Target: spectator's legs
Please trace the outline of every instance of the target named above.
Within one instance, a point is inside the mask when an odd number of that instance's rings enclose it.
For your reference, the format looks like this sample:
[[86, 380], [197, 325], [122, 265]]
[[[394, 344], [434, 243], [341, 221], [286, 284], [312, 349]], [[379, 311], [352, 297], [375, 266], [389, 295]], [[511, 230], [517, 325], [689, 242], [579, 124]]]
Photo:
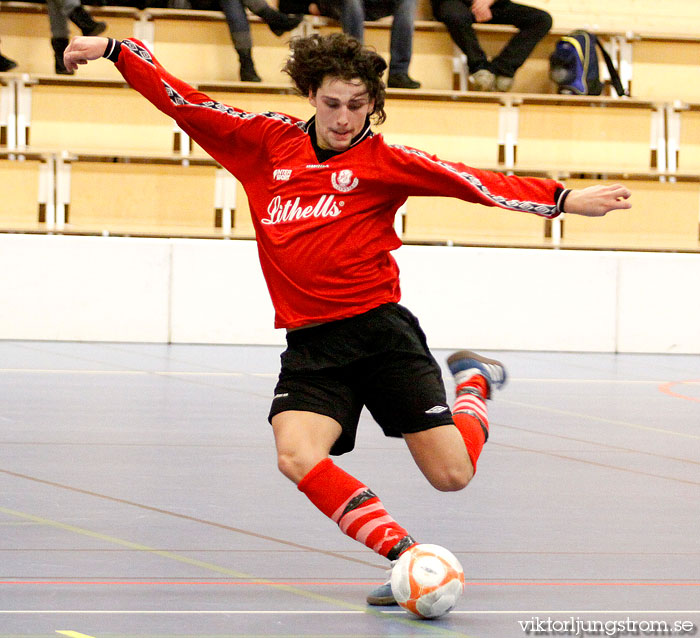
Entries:
[[359, 41], [363, 42], [365, 13], [362, 0], [343, 0], [342, 4], [341, 23], [343, 32], [358, 39]]
[[467, 57], [469, 72], [473, 74], [482, 69], [491, 70], [487, 57], [480, 45], [473, 28], [474, 17], [467, 3], [463, 0], [446, 0], [437, 7], [436, 17], [445, 24], [454, 42]]
[[265, 0], [242, 0], [244, 6], [248, 8], [253, 13], [264, 21], [275, 35], [280, 36], [298, 26], [303, 18], [303, 14], [297, 15], [287, 15], [270, 6]]
[[396, 6], [391, 30], [390, 49], [390, 58], [389, 75], [402, 74], [408, 74], [409, 65], [411, 60], [415, 13], [416, 9], [416, 0], [399, 0]]
[[255, 82], [260, 82], [261, 80], [254, 67], [252, 56], [252, 40], [249, 23], [242, 3], [238, 0], [219, 0], [221, 8], [225, 15], [231, 38], [238, 55], [240, 63], [240, 81]]
[[547, 12], [540, 9], [515, 3], [508, 0], [500, 0], [491, 7], [493, 17], [490, 23], [512, 25], [519, 29], [499, 54], [492, 61], [493, 70], [498, 75], [509, 77], [513, 77], [518, 68], [523, 64], [540, 40], [548, 33], [552, 25], [552, 18]]
[[63, 0], [63, 14], [67, 17], [79, 28], [84, 36], [97, 36], [104, 32], [107, 28], [107, 23], [95, 21], [90, 14], [83, 7], [80, 0]]
[[5, 72], [9, 71], [13, 69], [17, 66], [17, 62], [11, 59], [4, 56], [0, 52], [0, 72]]
[[62, 0], [47, 0], [47, 7], [52, 38], [56, 38], [69, 39], [70, 34], [67, 17], [64, 11], [64, 4]]
[[67, 75], [73, 73], [66, 69], [63, 60], [63, 54], [69, 43], [69, 29], [68, 20], [64, 12], [64, 3], [60, 0], [47, 0], [47, 6], [51, 35], [51, 42], [54, 53], [55, 63], [55, 72], [58, 74]]

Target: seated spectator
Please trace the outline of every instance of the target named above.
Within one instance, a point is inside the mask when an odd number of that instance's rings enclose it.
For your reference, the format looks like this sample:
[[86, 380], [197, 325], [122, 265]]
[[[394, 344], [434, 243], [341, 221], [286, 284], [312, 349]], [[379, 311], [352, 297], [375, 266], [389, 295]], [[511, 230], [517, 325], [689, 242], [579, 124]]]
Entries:
[[244, 7], [248, 7], [252, 12], [266, 22], [272, 32], [278, 37], [298, 26], [303, 18], [303, 15], [287, 15], [269, 6], [265, 0], [219, 0], [220, 7], [225, 14], [231, 38], [239, 58], [240, 66], [240, 80], [244, 82], [262, 82], [255, 69], [252, 57], [252, 40], [250, 28]]
[[47, 6], [52, 39], [51, 40], [55, 58], [55, 73], [65, 75], [72, 75], [73, 71], [68, 71], [64, 65], [63, 58], [64, 51], [68, 45], [70, 36], [68, 20], [72, 21], [81, 31], [84, 36], [96, 36], [104, 32], [107, 27], [107, 23], [95, 21], [92, 17], [84, 8], [79, 0], [47, 0]]
[[0, 72], [5, 72], [9, 71], [13, 69], [17, 66], [17, 62], [4, 56], [0, 52]]
[[[240, 80], [244, 82], [258, 82], [262, 81], [255, 68], [252, 56], [252, 38], [245, 7], [263, 20], [274, 34], [278, 37], [298, 26], [304, 15], [288, 15], [277, 10], [267, 4], [266, 0], [218, 0], [218, 6], [225, 16], [233, 44], [239, 58], [240, 68]], [[178, 8], [211, 9], [212, 5], [204, 0], [186, 0], [178, 4]]]
[[[454, 42], [467, 56], [470, 87], [478, 91], [508, 91], [512, 86], [514, 76], [517, 70], [525, 61], [539, 41], [548, 33], [552, 25], [552, 18], [547, 12], [533, 7], [517, 4], [509, 0], [431, 0], [434, 17], [445, 24]], [[474, 22], [512, 25], [519, 29], [498, 55], [490, 61], [480, 46], [472, 26]]]
[[328, 17], [339, 21], [344, 32], [363, 42], [364, 20], [373, 21], [389, 16], [393, 16], [390, 44], [390, 60], [387, 86], [394, 88], [416, 89], [421, 87], [420, 83], [409, 77], [408, 71], [412, 53], [412, 48], [416, 0], [280, 0], [280, 10], [292, 13], [306, 13]]

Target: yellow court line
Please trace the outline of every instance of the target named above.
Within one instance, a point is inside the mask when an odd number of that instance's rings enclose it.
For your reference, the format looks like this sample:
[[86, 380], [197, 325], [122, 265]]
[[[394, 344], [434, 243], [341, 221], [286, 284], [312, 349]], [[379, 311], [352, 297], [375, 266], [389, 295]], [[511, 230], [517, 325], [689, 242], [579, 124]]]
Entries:
[[[168, 551], [153, 548], [123, 539], [26, 513], [6, 508], [0, 506], [1, 513], [80, 535], [135, 550], [148, 553], [181, 563], [238, 579], [243, 579], [295, 595], [354, 611], [362, 612], [380, 618], [386, 618], [386, 614], [337, 599], [290, 586], [276, 583], [218, 565], [190, 558]], [[417, 620], [392, 616], [391, 620], [411, 627], [415, 629], [423, 629], [432, 633], [436, 632], [448, 636], [457, 636], [463, 638], [471, 638], [467, 635], [453, 630], [443, 628]]]
[[56, 630], [55, 633], [64, 635], [70, 638], [94, 638], [93, 636], [89, 636], [75, 631], [65, 630]]
[[691, 434], [660, 428], [651, 427], [619, 420], [611, 419], [565, 410], [515, 401], [499, 398], [499, 403], [501, 403], [538, 410], [550, 413], [590, 420], [598, 422], [612, 424], [652, 432], [672, 435], [696, 440], [700, 440], [700, 435]]

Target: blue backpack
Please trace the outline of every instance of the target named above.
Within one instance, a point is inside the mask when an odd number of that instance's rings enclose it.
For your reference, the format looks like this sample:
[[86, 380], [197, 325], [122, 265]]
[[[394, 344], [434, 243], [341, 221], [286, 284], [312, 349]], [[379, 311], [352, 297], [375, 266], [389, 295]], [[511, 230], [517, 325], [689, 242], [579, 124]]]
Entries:
[[559, 39], [550, 58], [550, 77], [558, 86], [558, 93], [563, 94], [588, 95], [601, 95], [604, 86], [599, 77], [599, 65], [596, 47], [600, 50], [610, 75], [612, 83], [618, 95], [622, 97], [625, 93], [618, 73], [614, 66], [609, 54], [598, 40], [595, 35], [583, 30], [577, 30]]

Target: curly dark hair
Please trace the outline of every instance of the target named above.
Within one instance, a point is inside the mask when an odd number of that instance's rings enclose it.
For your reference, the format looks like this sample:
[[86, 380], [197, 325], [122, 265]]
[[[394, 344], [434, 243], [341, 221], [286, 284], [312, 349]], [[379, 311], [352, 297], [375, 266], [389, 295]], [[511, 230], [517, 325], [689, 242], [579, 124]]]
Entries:
[[308, 98], [310, 91], [313, 96], [328, 76], [347, 81], [358, 78], [363, 82], [367, 89], [370, 99], [374, 101], [374, 107], [370, 115], [375, 124], [381, 124], [386, 118], [384, 108], [386, 89], [381, 77], [387, 66], [386, 61], [374, 50], [364, 46], [356, 39], [343, 33], [335, 33], [324, 36], [316, 34], [306, 37], [293, 38], [290, 44], [291, 53], [283, 69], [291, 78], [299, 94]]

